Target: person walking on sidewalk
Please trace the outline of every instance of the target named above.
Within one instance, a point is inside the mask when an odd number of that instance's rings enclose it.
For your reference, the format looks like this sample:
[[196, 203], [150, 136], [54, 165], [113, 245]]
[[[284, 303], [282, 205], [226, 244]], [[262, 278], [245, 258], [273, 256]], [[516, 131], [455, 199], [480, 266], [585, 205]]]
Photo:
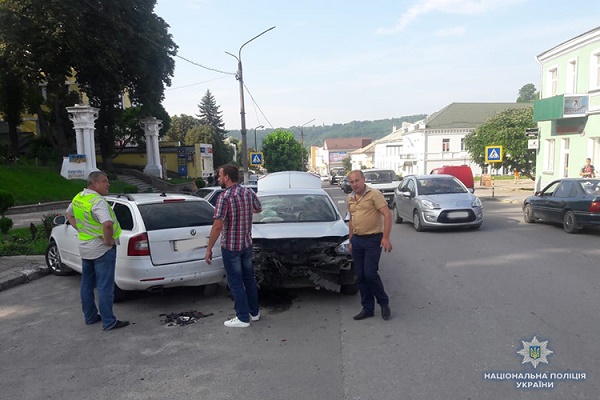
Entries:
[[218, 178], [219, 184], [226, 190], [218, 196], [213, 218], [214, 220], [206, 250], [205, 261], [210, 265], [212, 260], [212, 249], [218, 238], [221, 237], [221, 248], [224, 266], [229, 287], [234, 300], [235, 317], [224, 322], [225, 327], [250, 327], [250, 320], [257, 322], [260, 318], [258, 299], [258, 292], [252, 262], [253, 255], [252, 244], [252, 214], [262, 211], [262, 206], [254, 191], [243, 187], [239, 184], [239, 172], [236, 166], [228, 164], [223, 166], [219, 169]]
[[392, 217], [386, 200], [380, 191], [366, 186], [363, 171], [355, 170], [349, 173], [349, 181], [352, 191], [347, 200], [350, 217], [349, 227], [350, 243], [350, 249], [358, 279], [362, 308], [361, 312], [353, 317], [356, 321], [374, 316], [375, 299], [381, 308], [381, 315], [384, 320], [388, 320], [391, 315], [389, 300], [378, 272], [379, 264], [382, 248], [387, 252], [392, 252], [392, 245], [389, 239], [391, 229]]
[[591, 164], [591, 160], [592, 159], [588, 158], [586, 160], [586, 164], [581, 168], [580, 173], [579, 175], [583, 177], [584, 178], [595, 178], [596, 176], [595, 171], [595, 167]]
[[[110, 185], [106, 174], [101, 171], [92, 171], [87, 178], [87, 188], [75, 196], [66, 211], [66, 216], [71, 226], [77, 230], [79, 241], [79, 250], [82, 261], [82, 274], [80, 292], [85, 323], [89, 325], [102, 321], [103, 329], [108, 330], [118, 329], [129, 325], [128, 321], [118, 321], [113, 312], [115, 263], [116, 263], [116, 247], [121, 232], [121, 228], [111, 207], [102, 196], [107, 195]], [[98, 307], [96, 307], [94, 290], [97, 286], [98, 292]]]

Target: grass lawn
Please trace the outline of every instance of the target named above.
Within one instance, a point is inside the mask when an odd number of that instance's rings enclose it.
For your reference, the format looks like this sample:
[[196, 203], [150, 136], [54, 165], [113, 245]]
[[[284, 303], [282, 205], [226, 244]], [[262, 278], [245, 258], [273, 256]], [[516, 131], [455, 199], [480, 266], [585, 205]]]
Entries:
[[[58, 167], [11, 166], [4, 165], [0, 167], [0, 190], [10, 192], [13, 196], [15, 201], [15, 205], [25, 205], [56, 201], [70, 200], [88, 184], [85, 180], [69, 180], [61, 176]], [[120, 193], [124, 191], [123, 188], [131, 185], [118, 181], [111, 181], [110, 193]]]

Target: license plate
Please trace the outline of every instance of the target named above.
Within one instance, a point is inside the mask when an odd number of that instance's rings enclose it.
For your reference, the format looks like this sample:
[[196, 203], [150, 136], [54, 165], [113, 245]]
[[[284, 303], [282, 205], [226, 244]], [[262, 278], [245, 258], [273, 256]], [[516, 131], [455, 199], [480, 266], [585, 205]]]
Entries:
[[449, 212], [447, 215], [448, 218], [452, 219], [457, 218], [455, 219], [462, 218], [467, 218], [469, 215], [470, 214], [466, 211], [456, 211], [452, 212]]
[[188, 251], [207, 247], [208, 237], [198, 237], [196, 238], [180, 240], [177, 240], [173, 242], [174, 251]]

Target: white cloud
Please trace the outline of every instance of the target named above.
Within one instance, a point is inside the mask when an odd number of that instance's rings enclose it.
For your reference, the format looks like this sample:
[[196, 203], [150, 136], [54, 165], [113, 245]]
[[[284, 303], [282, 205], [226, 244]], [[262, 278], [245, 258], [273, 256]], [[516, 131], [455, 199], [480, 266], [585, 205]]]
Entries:
[[463, 36], [466, 30], [464, 26], [457, 26], [455, 27], [440, 29], [437, 31], [437, 35], [442, 37], [459, 36]]
[[485, 13], [496, 8], [509, 5], [523, 0], [417, 0], [419, 1], [402, 14], [394, 26], [389, 28], [379, 28], [377, 31], [378, 34], [388, 34], [401, 31], [421, 16], [429, 13], [436, 12], [451, 14], [468, 15], [475, 15]]

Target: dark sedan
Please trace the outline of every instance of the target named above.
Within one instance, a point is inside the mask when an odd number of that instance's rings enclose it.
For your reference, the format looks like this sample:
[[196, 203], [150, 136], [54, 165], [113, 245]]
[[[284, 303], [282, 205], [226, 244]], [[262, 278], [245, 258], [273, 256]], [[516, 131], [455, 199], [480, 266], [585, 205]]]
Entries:
[[600, 226], [600, 179], [588, 179], [564, 178], [552, 182], [541, 191], [525, 199], [523, 206], [524, 221], [530, 223], [541, 220], [553, 223], [562, 223], [564, 230], [569, 233], [575, 233], [586, 227]]
[[339, 183], [340, 188], [342, 189], [344, 193], [348, 193], [352, 192], [352, 189], [349, 182], [349, 176], [346, 176], [340, 180]]

